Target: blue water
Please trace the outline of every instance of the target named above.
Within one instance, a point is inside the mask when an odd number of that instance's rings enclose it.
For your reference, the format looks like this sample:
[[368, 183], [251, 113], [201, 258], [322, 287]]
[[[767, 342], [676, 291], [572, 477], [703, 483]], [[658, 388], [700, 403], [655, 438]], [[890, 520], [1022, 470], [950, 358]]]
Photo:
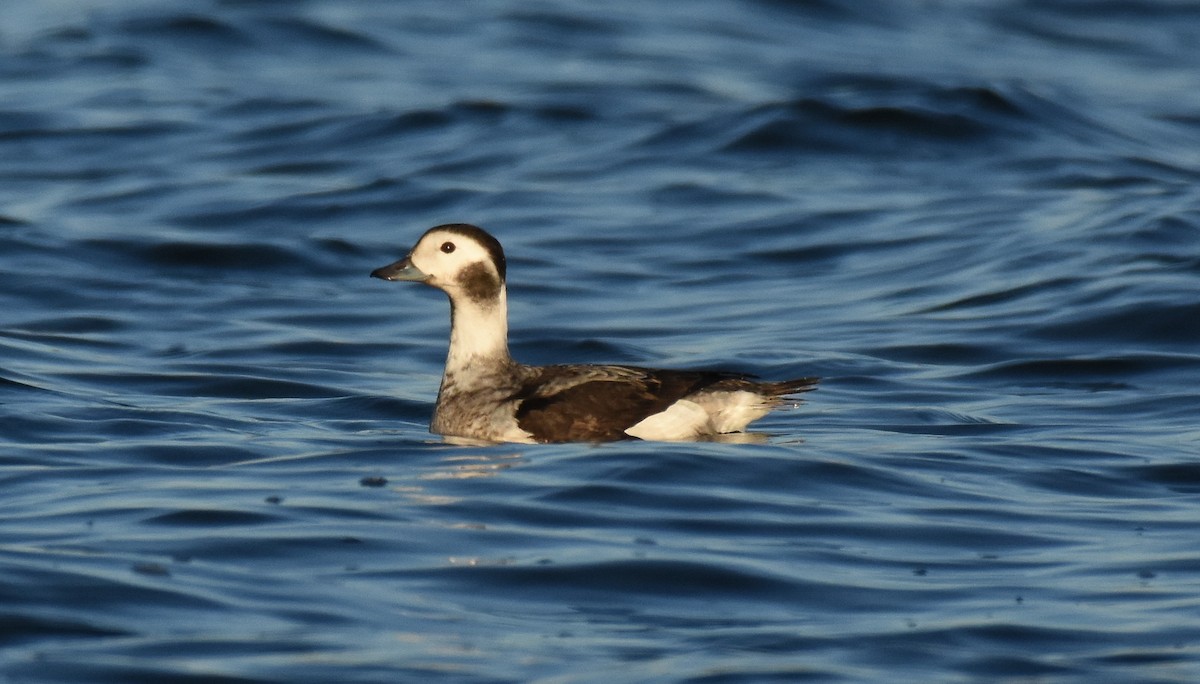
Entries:
[[[1200, 5], [1188, 2], [732, 0], [668, 3], [179, 0], [81, 3], [58, 0], [6, 8], [0, 27], [0, 682], [1198, 682], [1200, 671]], [[585, 361], [741, 369], [774, 379], [820, 374], [824, 382], [803, 406], [761, 420], [762, 443], [446, 446], [426, 432], [446, 345], [447, 305], [438, 291], [368, 279], [369, 270], [398, 258], [427, 226], [478, 222], [508, 248], [513, 352], [525, 362]]]

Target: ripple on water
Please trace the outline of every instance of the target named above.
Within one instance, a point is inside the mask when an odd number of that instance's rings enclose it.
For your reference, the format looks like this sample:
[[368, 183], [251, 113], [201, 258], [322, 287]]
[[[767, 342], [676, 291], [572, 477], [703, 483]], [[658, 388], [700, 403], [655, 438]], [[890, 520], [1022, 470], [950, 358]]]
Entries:
[[[1196, 420], [1197, 102], [1193, 9], [1177, 3], [994, 3], [716, 2], [690, 12], [650, 3], [497, 7], [314, 0], [303, 3], [130, 3], [83, 13], [11, 12], [0, 57], [0, 400], [0, 657], [13, 681], [611, 681], [614, 672], [636, 681], [1189, 681], [1196, 664]], [[429, 224], [476, 221], [500, 234], [510, 252], [513, 348], [521, 360], [736, 368], [768, 377], [824, 376], [802, 406], [765, 417], [749, 443], [450, 446], [427, 432], [446, 346], [446, 301], [428, 288], [387, 289], [366, 274], [402, 253]]]

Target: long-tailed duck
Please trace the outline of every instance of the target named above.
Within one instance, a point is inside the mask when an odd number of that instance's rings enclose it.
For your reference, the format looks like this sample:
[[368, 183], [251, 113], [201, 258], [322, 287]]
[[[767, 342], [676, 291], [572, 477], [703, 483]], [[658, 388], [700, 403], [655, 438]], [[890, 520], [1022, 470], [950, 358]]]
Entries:
[[692, 440], [741, 431], [747, 424], [767, 414], [790, 395], [815, 389], [818, 379], [813, 376], [778, 382], [758, 382], [743, 374], [700, 370], [662, 370], [620, 365], [569, 365], [527, 366], [514, 361], [509, 353], [507, 335], [506, 263], [501, 244], [484, 230], [469, 224], [447, 224], [428, 229], [405, 258], [373, 271], [370, 276], [392, 281], [417, 281], [441, 289], [450, 297], [451, 325], [448, 355], [430, 430], [443, 436], [499, 442], [609, 441], [632, 438], [648, 440]]

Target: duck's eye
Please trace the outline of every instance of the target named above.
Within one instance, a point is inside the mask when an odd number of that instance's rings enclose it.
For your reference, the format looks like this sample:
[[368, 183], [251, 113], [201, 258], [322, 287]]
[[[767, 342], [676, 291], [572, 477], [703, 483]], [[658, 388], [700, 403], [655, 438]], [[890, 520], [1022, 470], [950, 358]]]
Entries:
[[444, 242], [440, 248], [442, 252], [448, 254], [454, 252], [455, 248], [455, 244], [452, 242]]

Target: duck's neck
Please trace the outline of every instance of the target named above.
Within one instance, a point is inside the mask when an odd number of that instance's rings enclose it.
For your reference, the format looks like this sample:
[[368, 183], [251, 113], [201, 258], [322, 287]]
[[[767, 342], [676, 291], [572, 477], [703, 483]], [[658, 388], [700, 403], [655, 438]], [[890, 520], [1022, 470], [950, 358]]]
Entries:
[[451, 298], [451, 324], [450, 341], [445, 370], [447, 376], [470, 376], [473, 370], [477, 372], [483, 369], [505, 366], [512, 363], [507, 344], [507, 314], [506, 291], [502, 285], [498, 297], [483, 302], [465, 297]]

